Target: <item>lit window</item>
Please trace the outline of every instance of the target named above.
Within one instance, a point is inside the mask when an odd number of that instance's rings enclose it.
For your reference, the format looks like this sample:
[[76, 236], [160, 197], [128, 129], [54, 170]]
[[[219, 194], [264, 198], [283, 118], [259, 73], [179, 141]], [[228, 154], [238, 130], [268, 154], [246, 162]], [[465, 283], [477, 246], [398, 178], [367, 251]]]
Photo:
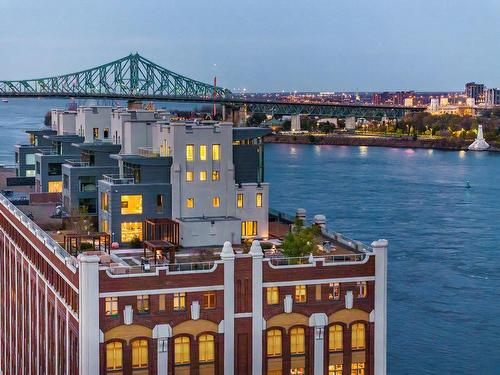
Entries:
[[360, 349], [364, 349], [365, 347], [365, 325], [361, 323], [357, 323], [352, 325], [351, 334], [352, 338], [351, 342], [352, 341], [351, 345], [353, 350]]
[[213, 144], [212, 147], [212, 160], [217, 161], [221, 160], [220, 159], [220, 145], [218, 144]]
[[275, 329], [267, 332], [267, 355], [268, 357], [272, 357], [281, 356], [282, 352], [282, 335], [280, 330]]
[[330, 283], [329, 286], [329, 300], [339, 300], [340, 298], [340, 284], [338, 283]]
[[177, 337], [174, 341], [174, 361], [175, 365], [182, 365], [190, 363], [190, 341], [189, 337], [183, 336], [181, 337]]
[[104, 232], [109, 233], [109, 221], [106, 219], [102, 219], [101, 222], [101, 232]]
[[251, 236], [256, 236], [257, 234], [257, 221], [242, 221], [241, 226], [242, 236], [246, 237]]
[[266, 288], [267, 304], [273, 305], [271, 304], [278, 304], [279, 302], [279, 292], [278, 287], [268, 287]]
[[194, 179], [194, 172], [192, 171], [186, 171], [186, 181], [188, 182], [192, 182]]
[[106, 297], [105, 300], [105, 315], [108, 316], [113, 316], [118, 314], [118, 297]]
[[106, 211], [108, 211], [109, 203], [109, 197], [107, 192], [101, 192], [101, 210]]
[[333, 325], [329, 327], [329, 351], [331, 352], [342, 351], [343, 349], [343, 327], [340, 325]]
[[298, 302], [306, 302], [307, 298], [307, 294], [306, 287], [305, 285], [297, 285], [295, 288], [295, 301]]
[[201, 363], [214, 362], [215, 354], [215, 343], [214, 336], [210, 334], [203, 334], [198, 338], [199, 344], [199, 362]]
[[142, 214], [142, 195], [122, 195], [121, 198], [121, 213], [122, 215], [129, 214]]
[[305, 369], [303, 368], [291, 368], [290, 370], [290, 374], [293, 375], [304, 375], [305, 373]]
[[[26, 154], [25, 159], [26, 165], [35, 165], [36, 163], [35, 154]], [[16, 155], [17, 157], [17, 154]]]
[[194, 198], [187, 198], [186, 201], [186, 207], [189, 208], [194, 208]]
[[164, 294], [160, 294], [162, 295], [159, 295], [158, 310], [160, 311], [164, 311], [166, 308], [166, 301], [165, 303], [166, 298]]
[[363, 362], [359, 363], [352, 363], [351, 366], [351, 375], [364, 375], [365, 373], [365, 363]]
[[215, 292], [208, 292], [210, 293], [205, 293], [203, 296], [203, 308], [206, 309], [211, 309], [215, 308], [216, 302], [216, 297]]
[[212, 179], [213, 181], [217, 181], [220, 180], [220, 175], [219, 171], [215, 170], [213, 170], [212, 173]]
[[93, 128], [93, 138], [95, 139], [99, 138], [99, 128]]
[[244, 204], [244, 194], [240, 193], [238, 193], [237, 196], [237, 208], [243, 208]]
[[106, 344], [106, 370], [118, 370], [122, 369], [123, 362], [122, 359], [123, 358], [122, 353], [122, 342], [113, 342]]
[[142, 242], [142, 222], [122, 222], [121, 225], [121, 242], [129, 242], [133, 240], [134, 239], [138, 239]]
[[367, 295], [367, 284], [364, 280], [363, 282], [357, 282], [358, 292], [358, 298], [365, 298]]
[[300, 355], [305, 353], [305, 333], [304, 328], [299, 327], [295, 327], [290, 330], [290, 350], [292, 355]]
[[180, 293], [174, 293], [173, 304], [173, 310], [179, 311], [180, 310], [185, 310], [186, 306], [186, 293], [182, 292]]
[[148, 342], [144, 339], [140, 340], [136, 340], [132, 342], [132, 368], [148, 368]]
[[62, 192], [62, 190], [63, 186], [62, 181], [49, 181], [48, 184], [48, 192], [51, 193], [58, 193]]
[[202, 181], [206, 181], [207, 177], [207, 171], [203, 170], [199, 172], [199, 180]]
[[341, 364], [338, 364], [334, 365], [329, 365], [328, 370], [328, 375], [342, 375], [343, 373], [343, 365]]
[[203, 161], [207, 160], [207, 146], [202, 144], [202, 145], [199, 146], [199, 157], [201, 161]]
[[192, 144], [187, 144], [186, 147], [186, 161], [193, 161], [194, 159], [194, 145]]
[[148, 313], [149, 311], [149, 295], [140, 295], [138, 296], [137, 297], [137, 309], [138, 313]]
[[212, 204], [214, 208], [216, 208], [220, 206], [220, 198], [217, 196], [212, 198]]
[[256, 193], [256, 207], [262, 207], [262, 193]]

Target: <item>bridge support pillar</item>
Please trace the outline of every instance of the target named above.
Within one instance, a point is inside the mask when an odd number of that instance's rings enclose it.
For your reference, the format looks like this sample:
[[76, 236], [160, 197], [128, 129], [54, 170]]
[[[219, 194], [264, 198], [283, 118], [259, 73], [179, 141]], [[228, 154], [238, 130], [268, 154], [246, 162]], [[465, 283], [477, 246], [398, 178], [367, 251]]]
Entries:
[[292, 115], [291, 118], [291, 131], [293, 132], [297, 132], [301, 130], [301, 116], [299, 115]]
[[223, 116], [224, 121], [232, 122], [235, 127], [241, 127], [245, 126], [247, 114], [246, 106], [237, 107], [224, 105], [222, 110]]

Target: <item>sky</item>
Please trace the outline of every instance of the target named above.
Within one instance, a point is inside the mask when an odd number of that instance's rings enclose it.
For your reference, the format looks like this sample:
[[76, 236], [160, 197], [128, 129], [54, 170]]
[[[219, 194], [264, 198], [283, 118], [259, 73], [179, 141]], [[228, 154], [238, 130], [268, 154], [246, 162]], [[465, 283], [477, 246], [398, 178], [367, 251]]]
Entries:
[[383, 91], [406, 90], [429, 91], [462, 90], [467, 81], [483, 82], [489, 87], [500, 87], [500, 0], [243, 0], [141, 0], [82, 0], [78, 1], [43, 0], [0, 0], [0, 80], [38, 78], [72, 72], [96, 66], [136, 52], [166, 68], [189, 77], [210, 83], [217, 76], [219, 84], [234, 91], [262, 92], [289, 91]]

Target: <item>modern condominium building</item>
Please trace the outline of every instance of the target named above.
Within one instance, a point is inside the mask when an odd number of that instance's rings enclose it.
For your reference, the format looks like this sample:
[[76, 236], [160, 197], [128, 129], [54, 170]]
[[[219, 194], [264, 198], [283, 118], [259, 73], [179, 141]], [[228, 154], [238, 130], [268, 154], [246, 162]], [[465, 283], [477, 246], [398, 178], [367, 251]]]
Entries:
[[[50, 207], [40, 192], [29, 206], [16, 206], [0, 194], [0, 374], [164, 375], [171, 374], [243, 374], [386, 375], [387, 240], [376, 240], [369, 246], [328, 229], [323, 214], [307, 218], [305, 210], [298, 209], [294, 218], [269, 209], [270, 185], [265, 182], [262, 137], [269, 131], [256, 128], [234, 128], [231, 123], [172, 121], [161, 119], [133, 128], [133, 137], [125, 135], [122, 113], [121, 125], [111, 126], [111, 142], [75, 142], [72, 147], [79, 152], [73, 161], [61, 162], [63, 207], [81, 209], [96, 216], [97, 226], [93, 231], [65, 227], [68, 218], [49, 217]], [[309, 227], [311, 252], [289, 258], [284, 239], [299, 234], [302, 227]], [[142, 137], [146, 131], [152, 137], [131, 147], [135, 135]], [[54, 136], [59, 143], [66, 135]], [[110, 119], [118, 114], [116, 110], [109, 113]], [[122, 152], [136, 148], [137, 152]]]

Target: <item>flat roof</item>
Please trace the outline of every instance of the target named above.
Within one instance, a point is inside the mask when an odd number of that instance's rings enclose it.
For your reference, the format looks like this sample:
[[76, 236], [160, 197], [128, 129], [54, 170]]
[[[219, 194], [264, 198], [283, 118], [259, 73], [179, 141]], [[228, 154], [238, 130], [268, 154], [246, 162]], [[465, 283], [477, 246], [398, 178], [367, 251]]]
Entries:
[[57, 131], [50, 128], [43, 128], [39, 129], [34, 129], [26, 130], [25, 132], [28, 134], [35, 134], [46, 135], [57, 134]]
[[172, 164], [172, 156], [164, 156], [166, 157], [161, 156], [149, 157], [140, 155], [132, 154], [113, 154], [109, 157], [116, 160], [120, 160], [140, 165], [166, 165], [168, 166]]
[[87, 143], [83, 142], [85, 143], [73, 143], [72, 146], [74, 146], [82, 150], [93, 151], [108, 152], [113, 153], [117, 153], [121, 150], [121, 146], [122, 145], [105, 142], [97, 142]]
[[44, 135], [44, 138], [55, 141], [64, 142], [83, 142], [84, 138], [84, 137], [74, 134], [65, 134], [63, 135]]
[[237, 141], [249, 139], [259, 138], [272, 133], [272, 130], [270, 129], [254, 127], [245, 127], [243, 128], [234, 128], [233, 131], [233, 141]]

